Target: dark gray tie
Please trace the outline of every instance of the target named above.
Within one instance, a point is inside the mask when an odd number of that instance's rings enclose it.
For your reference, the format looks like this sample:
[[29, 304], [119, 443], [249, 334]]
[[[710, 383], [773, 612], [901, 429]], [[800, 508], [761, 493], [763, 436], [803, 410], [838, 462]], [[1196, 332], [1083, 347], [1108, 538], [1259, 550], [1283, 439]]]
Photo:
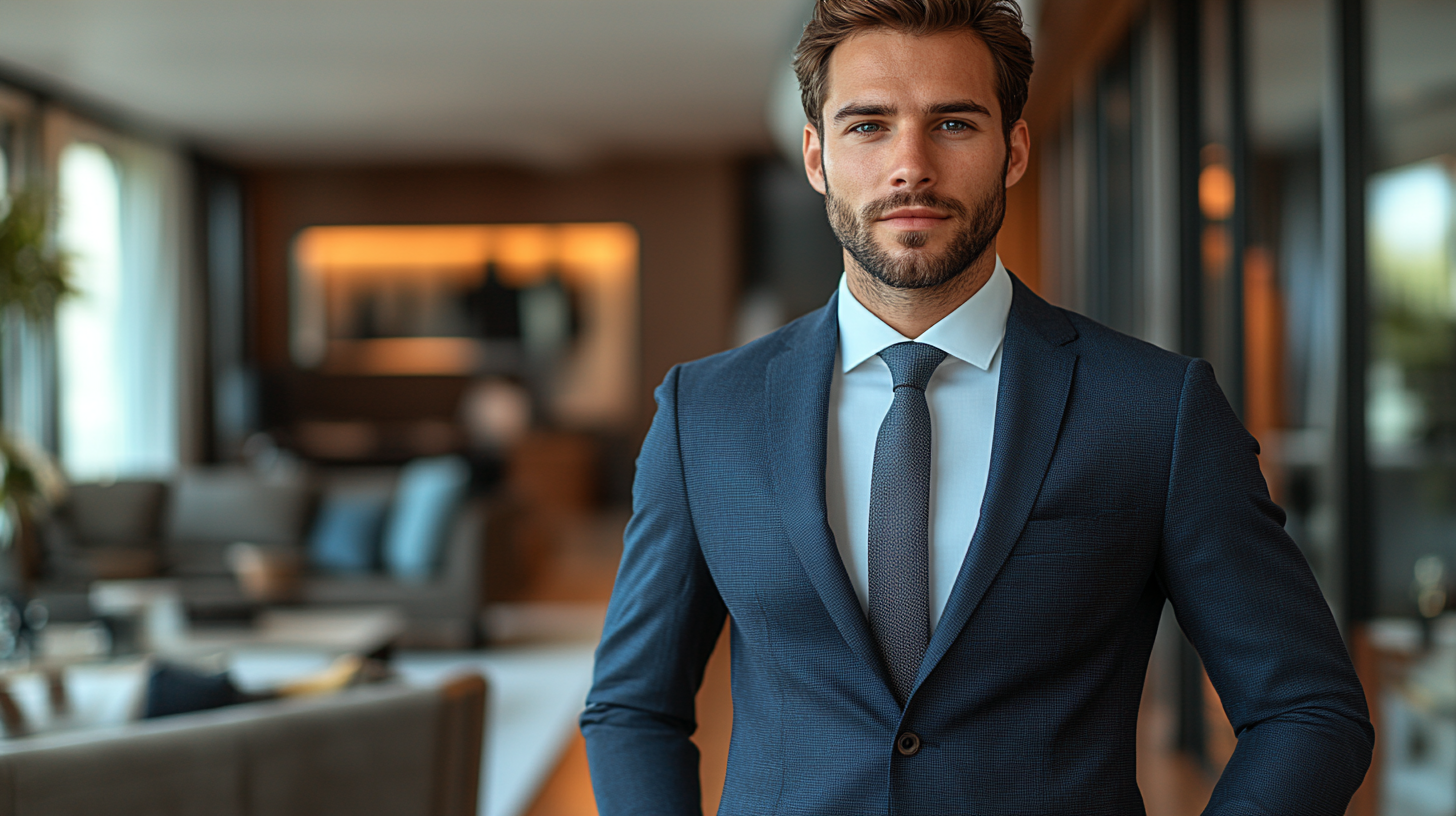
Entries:
[[869, 622], [902, 707], [908, 699], [929, 641], [929, 555], [928, 536], [931, 477], [931, 419], [925, 395], [926, 384], [947, 353], [928, 344], [905, 342], [888, 347], [879, 353], [890, 369], [894, 385], [894, 400], [880, 427], [876, 443], [871, 485], [868, 548], [869, 584]]

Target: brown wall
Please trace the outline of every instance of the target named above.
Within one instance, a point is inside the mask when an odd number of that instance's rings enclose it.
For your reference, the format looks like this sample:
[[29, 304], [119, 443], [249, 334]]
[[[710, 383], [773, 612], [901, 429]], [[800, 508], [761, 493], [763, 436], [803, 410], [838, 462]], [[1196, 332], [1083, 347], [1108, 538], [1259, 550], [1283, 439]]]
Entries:
[[1041, 278], [1040, 241], [1039, 154], [1033, 141], [1032, 161], [1026, 173], [1020, 181], [1008, 190], [1005, 217], [997, 239], [997, 251], [1006, 267], [1020, 278], [1031, 290], [1039, 292]]
[[261, 168], [248, 173], [256, 311], [255, 353], [264, 372], [278, 373], [288, 371], [289, 244], [300, 228], [323, 224], [368, 224], [626, 221], [638, 228], [641, 241], [641, 387], [644, 420], [651, 417], [651, 391], [673, 364], [720, 351], [730, 343], [732, 314], [737, 301], [739, 270], [739, 185], [734, 163], [727, 160], [686, 160], [619, 164], [570, 172], [548, 173], [487, 167]]

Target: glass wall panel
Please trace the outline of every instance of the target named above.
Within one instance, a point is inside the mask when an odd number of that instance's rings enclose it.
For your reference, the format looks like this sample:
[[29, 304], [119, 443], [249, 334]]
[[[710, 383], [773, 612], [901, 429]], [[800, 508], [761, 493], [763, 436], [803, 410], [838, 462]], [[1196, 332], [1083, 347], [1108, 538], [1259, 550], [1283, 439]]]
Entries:
[[1255, 0], [1247, 6], [1248, 149], [1247, 242], [1242, 261], [1244, 316], [1244, 422], [1261, 444], [1261, 464], [1273, 498], [1288, 512], [1286, 528], [1302, 549], [1333, 608], [1341, 609], [1341, 563], [1335, 503], [1337, 492], [1333, 439], [1337, 399], [1339, 276], [1324, 249], [1327, 209], [1323, 200], [1322, 162], [1325, 158], [1325, 122], [1329, 112], [1332, 18], [1327, 0]]
[[1041, 150], [1042, 290], [1058, 304], [1083, 313], [1118, 330], [1170, 348], [1176, 347], [1176, 173], [1171, 16], [1170, 4], [1157, 3], [1131, 29], [1128, 36], [1097, 69], [1094, 80], [1078, 88], [1067, 116], [1053, 133], [1045, 137]]
[[1377, 612], [1388, 615], [1415, 614], [1417, 601], [1410, 591], [1416, 561], [1433, 554], [1456, 566], [1456, 344], [1456, 267], [1453, 263], [1453, 172], [1456, 168], [1456, 62], [1448, 53], [1456, 31], [1456, 4], [1415, 0], [1376, 0], [1372, 4], [1373, 43], [1371, 64], [1374, 161], [1368, 196], [1371, 293], [1371, 390], [1367, 421], [1377, 488], [1377, 535], [1381, 568], [1377, 580]]
[[1366, 421], [1373, 490], [1376, 622], [1371, 640], [1386, 669], [1377, 693], [1382, 717], [1380, 791], [1383, 813], [1440, 816], [1456, 813], [1456, 619], [1447, 611], [1456, 556], [1456, 61], [1450, 54], [1456, 38], [1456, 4], [1445, 0], [1370, 0], [1370, 117], [1373, 167], [1367, 188], [1370, 346]]
[[1199, 241], [1201, 276], [1201, 331], [1197, 347], [1183, 351], [1210, 361], [1221, 387], [1237, 412], [1242, 412], [1242, 387], [1238, 335], [1240, 326], [1237, 242], [1241, 238], [1234, 219], [1241, 214], [1235, 177], [1236, 150], [1240, 149], [1237, 108], [1242, 102], [1241, 92], [1236, 88], [1235, 33], [1232, 28], [1234, 5], [1243, 0], [1202, 0], [1200, 27], [1200, 110], [1201, 148], [1199, 153], [1198, 204], [1202, 221]]
[[1100, 70], [1093, 102], [1095, 109], [1095, 167], [1094, 200], [1090, 211], [1095, 220], [1090, 236], [1088, 311], [1109, 326], [1135, 336], [1142, 334], [1142, 311], [1140, 304], [1144, 291], [1135, 253], [1137, 238], [1135, 230], [1138, 205], [1138, 130], [1135, 125], [1140, 113], [1135, 90], [1140, 67], [1136, 45], [1131, 42]]

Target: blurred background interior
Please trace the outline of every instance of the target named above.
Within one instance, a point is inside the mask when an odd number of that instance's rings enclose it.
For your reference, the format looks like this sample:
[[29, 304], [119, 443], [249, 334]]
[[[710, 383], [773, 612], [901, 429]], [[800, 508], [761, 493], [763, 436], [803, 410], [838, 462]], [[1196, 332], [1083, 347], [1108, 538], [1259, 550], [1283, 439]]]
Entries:
[[[787, 59], [809, 10], [808, 0], [451, 0], [255, 3], [220, 0], [0, 0], [0, 545], [0, 777], [24, 814], [153, 812], [157, 802], [194, 802], [202, 813], [594, 814], [576, 720], [621, 545], [636, 450], [654, 411], [650, 392], [672, 364], [739, 345], [823, 304], [841, 274], [840, 252], [796, 156], [803, 120]], [[1260, 446], [1262, 470], [1352, 647], [1379, 729], [1376, 763], [1350, 811], [1363, 816], [1456, 815], [1456, 614], [1448, 610], [1456, 559], [1456, 59], [1456, 4], [1446, 0], [1023, 0], [1038, 59], [1027, 114], [1035, 145], [1030, 173], [1011, 193], [999, 248], [1007, 266], [1044, 297], [1159, 345], [1206, 358]], [[1139, 775], [1152, 816], [1199, 813], [1236, 740], [1200, 665], [1168, 613], [1151, 668], [1139, 734]], [[725, 641], [699, 694], [706, 808], [716, 807], [731, 725]], [[215, 799], [221, 789], [241, 791], [233, 811]]]

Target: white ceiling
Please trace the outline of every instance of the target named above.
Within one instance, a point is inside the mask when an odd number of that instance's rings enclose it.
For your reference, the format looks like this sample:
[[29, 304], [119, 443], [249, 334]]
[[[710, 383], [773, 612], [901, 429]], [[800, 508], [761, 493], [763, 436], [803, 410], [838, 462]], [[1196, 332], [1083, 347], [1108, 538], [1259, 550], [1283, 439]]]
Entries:
[[771, 86], [784, 65], [809, 6], [805, 0], [0, 0], [0, 63], [236, 159], [247, 161], [359, 161], [480, 159], [562, 164], [612, 154], [729, 152], [768, 146], [764, 113]]

